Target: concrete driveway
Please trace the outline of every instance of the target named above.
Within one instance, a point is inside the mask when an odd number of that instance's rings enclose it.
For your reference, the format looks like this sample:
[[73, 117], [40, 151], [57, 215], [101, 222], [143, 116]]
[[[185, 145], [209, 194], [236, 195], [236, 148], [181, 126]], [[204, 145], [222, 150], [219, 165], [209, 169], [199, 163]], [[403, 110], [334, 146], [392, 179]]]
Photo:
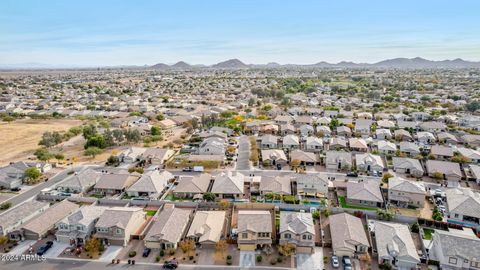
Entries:
[[47, 258], [57, 258], [66, 248], [70, 247], [70, 245], [65, 243], [61, 243], [54, 241], [54, 243], [52, 247], [46, 252], [44, 256]]
[[20, 255], [25, 253], [29, 248], [31, 246], [37, 241], [34, 240], [24, 240], [26, 241], [22, 241], [18, 242], [18, 245], [13, 248], [9, 253], [9, 254], [16, 255]]
[[314, 270], [320, 270], [324, 269], [323, 258], [323, 250], [320, 248], [316, 247], [315, 249], [315, 253], [309, 254], [297, 254], [296, 257], [296, 265], [297, 269]]
[[108, 246], [102, 254], [102, 255], [99, 259], [99, 261], [108, 262], [110, 262], [117, 257], [123, 248], [122, 246]]
[[254, 251], [240, 251], [240, 253], [239, 266], [242, 268], [254, 267], [255, 265], [255, 261], [256, 255]]

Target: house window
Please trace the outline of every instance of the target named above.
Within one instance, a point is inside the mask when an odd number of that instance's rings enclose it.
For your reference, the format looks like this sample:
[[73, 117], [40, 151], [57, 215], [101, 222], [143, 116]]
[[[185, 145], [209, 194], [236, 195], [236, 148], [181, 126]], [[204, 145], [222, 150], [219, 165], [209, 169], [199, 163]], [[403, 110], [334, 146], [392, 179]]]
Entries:
[[458, 214], [454, 214], [455, 218], [458, 218], [460, 216]]
[[304, 240], [306, 240], [306, 235], [303, 235], [302, 238]]
[[449, 263], [451, 264], [455, 264], [456, 266], [457, 262], [457, 258], [451, 257], [449, 257]]
[[291, 234], [288, 233], [283, 236], [287, 239], [290, 239], [291, 238]]
[[121, 234], [121, 229], [116, 228], [118, 229], [116, 229], [117, 234]]
[[246, 239], [247, 237], [248, 239], [248, 233], [242, 233], [242, 238]]
[[307, 236], [308, 240], [312, 240], [312, 236], [310, 235]]

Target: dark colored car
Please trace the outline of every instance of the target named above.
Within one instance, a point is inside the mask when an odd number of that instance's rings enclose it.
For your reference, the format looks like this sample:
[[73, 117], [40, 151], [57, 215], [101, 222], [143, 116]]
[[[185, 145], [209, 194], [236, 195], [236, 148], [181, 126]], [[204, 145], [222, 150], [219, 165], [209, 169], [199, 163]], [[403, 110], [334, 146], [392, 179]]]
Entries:
[[193, 168], [192, 167], [186, 167], [181, 170], [185, 172], [189, 172], [193, 171]]
[[37, 251], [37, 255], [41, 256], [45, 254], [53, 245], [53, 242], [51, 241], [47, 241], [44, 245], [40, 246]]
[[17, 192], [21, 190], [21, 188], [19, 187], [15, 187], [10, 190], [16, 192]]
[[350, 172], [346, 174], [348, 175], [346, 176], [351, 177], [358, 177], [358, 173], [356, 172]]
[[343, 255], [342, 260], [344, 266], [344, 270], [351, 270], [352, 268], [351, 260], [350, 257], [346, 256], [344, 256]]
[[142, 257], [143, 256], [144, 257], [148, 257], [151, 251], [151, 249], [149, 248], [145, 248], [143, 251]]
[[174, 260], [170, 261], [166, 261], [163, 265], [162, 267], [165, 269], [176, 269], [178, 266], [178, 262]]

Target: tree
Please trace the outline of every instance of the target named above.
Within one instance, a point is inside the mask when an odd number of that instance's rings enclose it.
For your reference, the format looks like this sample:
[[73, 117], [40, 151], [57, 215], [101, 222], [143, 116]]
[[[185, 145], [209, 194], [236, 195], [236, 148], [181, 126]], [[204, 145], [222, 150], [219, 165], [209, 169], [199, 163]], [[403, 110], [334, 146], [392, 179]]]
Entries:
[[382, 182], [387, 183], [389, 178], [393, 177], [393, 175], [391, 173], [387, 172], [383, 175], [382, 180]]
[[132, 142], [137, 143], [141, 140], [141, 135], [139, 131], [137, 130], [131, 130], [129, 129], [124, 132], [125, 137], [128, 142]]
[[96, 134], [97, 134], [96, 127], [93, 125], [88, 125], [83, 127], [83, 137], [88, 140], [90, 137]]
[[203, 194], [203, 199], [207, 201], [214, 201], [216, 197], [214, 193], [208, 192], [207, 192]]
[[88, 138], [88, 139], [85, 145], [84, 146], [85, 149], [92, 147], [96, 147], [102, 149], [106, 148], [107, 146], [107, 144], [104, 137], [100, 134], [96, 134]]
[[47, 163], [50, 159], [54, 158], [54, 155], [51, 153], [45, 148], [38, 148], [34, 153], [34, 154], [37, 158], [38, 159], [42, 161], [47, 161]]
[[295, 159], [291, 161], [291, 165], [293, 169], [294, 167], [294, 169], [299, 167], [301, 162], [299, 161], [301, 160]]
[[438, 180], [442, 180], [444, 177], [442, 173], [440, 172], [433, 172], [432, 175], [433, 178]]
[[103, 152], [103, 150], [97, 147], [93, 146], [92, 147], [88, 147], [84, 152], [84, 155], [89, 156], [91, 156], [92, 158], [96, 158], [95, 157]]
[[90, 239], [86, 240], [85, 245], [84, 247], [87, 252], [91, 254], [94, 254], [99, 252], [101, 248], [101, 244], [100, 240], [93, 236]]
[[224, 209], [228, 207], [230, 204], [227, 200], [221, 200], [219, 203], [220, 207]]
[[471, 102], [466, 105], [466, 109], [470, 112], [475, 112], [480, 109], [480, 101], [478, 100], [476, 100]]
[[336, 129], [340, 124], [340, 123], [337, 118], [334, 118], [330, 121], [329, 126], [332, 131], [336, 130]]
[[158, 121], [161, 121], [165, 119], [163, 114], [161, 113], [157, 115], [156, 118]]
[[161, 129], [160, 128], [156, 126], [152, 126], [151, 129], [151, 135], [156, 136], [162, 135]]
[[315, 219], [319, 219], [320, 217], [320, 211], [319, 210], [315, 210], [312, 214], [312, 218]]
[[195, 250], [195, 242], [191, 239], [185, 239], [179, 243], [180, 248], [181, 248], [183, 253], [188, 255], [192, 254], [190, 253]]
[[40, 170], [38, 168], [34, 167], [30, 167], [25, 170], [24, 174], [25, 180], [26, 178], [28, 182], [34, 182], [40, 178], [41, 174]]
[[61, 153], [56, 153], [55, 152], [54, 157], [57, 161], [62, 160], [66, 159], [65, 158], [65, 156]]
[[328, 218], [330, 214], [329, 211], [329, 209], [327, 208], [325, 208], [324, 211], [325, 218], [326, 216]]
[[9, 209], [12, 205], [11, 202], [6, 202], [1, 204], [0, 205], [0, 210], [5, 210]]
[[113, 129], [113, 136], [118, 143], [122, 143], [124, 139], [124, 133], [123, 131], [119, 129], [115, 129], [114, 131]]
[[118, 166], [120, 163], [120, 161], [118, 157], [114, 155], [111, 155], [107, 160], [106, 165], [109, 166]]
[[283, 256], [289, 256], [295, 253], [295, 246], [293, 244], [289, 243], [284, 243], [286, 244], [280, 245], [278, 247], [278, 252]]
[[58, 144], [62, 142], [62, 135], [59, 134], [61, 133], [54, 131], [56, 132], [44, 132], [42, 135], [42, 137], [39, 143], [39, 145], [42, 145], [48, 148]]
[[227, 247], [227, 242], [224, 240], [222, 239], [218, 241], [215, 246], [216, 251], [220, 253], [222, 256], [223, 259], [224, 257], [224, 252], [226, 251]]
[[107, 147], [110, 147], [115, 145], [115, 139], [113, 135], [113, 133], [110, 129], [106, 129], [103, 134], [103, 137], [105, 141]]

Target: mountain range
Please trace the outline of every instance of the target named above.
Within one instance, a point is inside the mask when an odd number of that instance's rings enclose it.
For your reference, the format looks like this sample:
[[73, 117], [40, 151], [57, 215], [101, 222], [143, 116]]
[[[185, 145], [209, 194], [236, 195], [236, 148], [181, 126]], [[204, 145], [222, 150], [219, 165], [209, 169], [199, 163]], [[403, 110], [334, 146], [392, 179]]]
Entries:
[[357, 63], [344, 61], [337, 63], [320, 62], [313, 64], [306, 65], [288, 64], [282, 65], [274, 62], [266, 64], [246, 64], [237, 59], [232, 59], [208, 66], [194, 65], [190, 65], [185, 62], [181, 61], [173, 65], [169, 65], [161, 63], [151, 66], [151, 68], [158, 69], [178, 69], [185, 70], [202, 68], [223, 69], [235, 69], [258, 68], [280, 68], [285, 67], [328, 68], [387, 68], [410, 69], [423, 69], [446, 68], [480, 68], [480, 62], [467, 61], [459, 58], [452, 60], [445, 60], [439, 61], [429, 60], [419, 57], [414, 58], [399, 58], [389, 59], [374, 63]]

